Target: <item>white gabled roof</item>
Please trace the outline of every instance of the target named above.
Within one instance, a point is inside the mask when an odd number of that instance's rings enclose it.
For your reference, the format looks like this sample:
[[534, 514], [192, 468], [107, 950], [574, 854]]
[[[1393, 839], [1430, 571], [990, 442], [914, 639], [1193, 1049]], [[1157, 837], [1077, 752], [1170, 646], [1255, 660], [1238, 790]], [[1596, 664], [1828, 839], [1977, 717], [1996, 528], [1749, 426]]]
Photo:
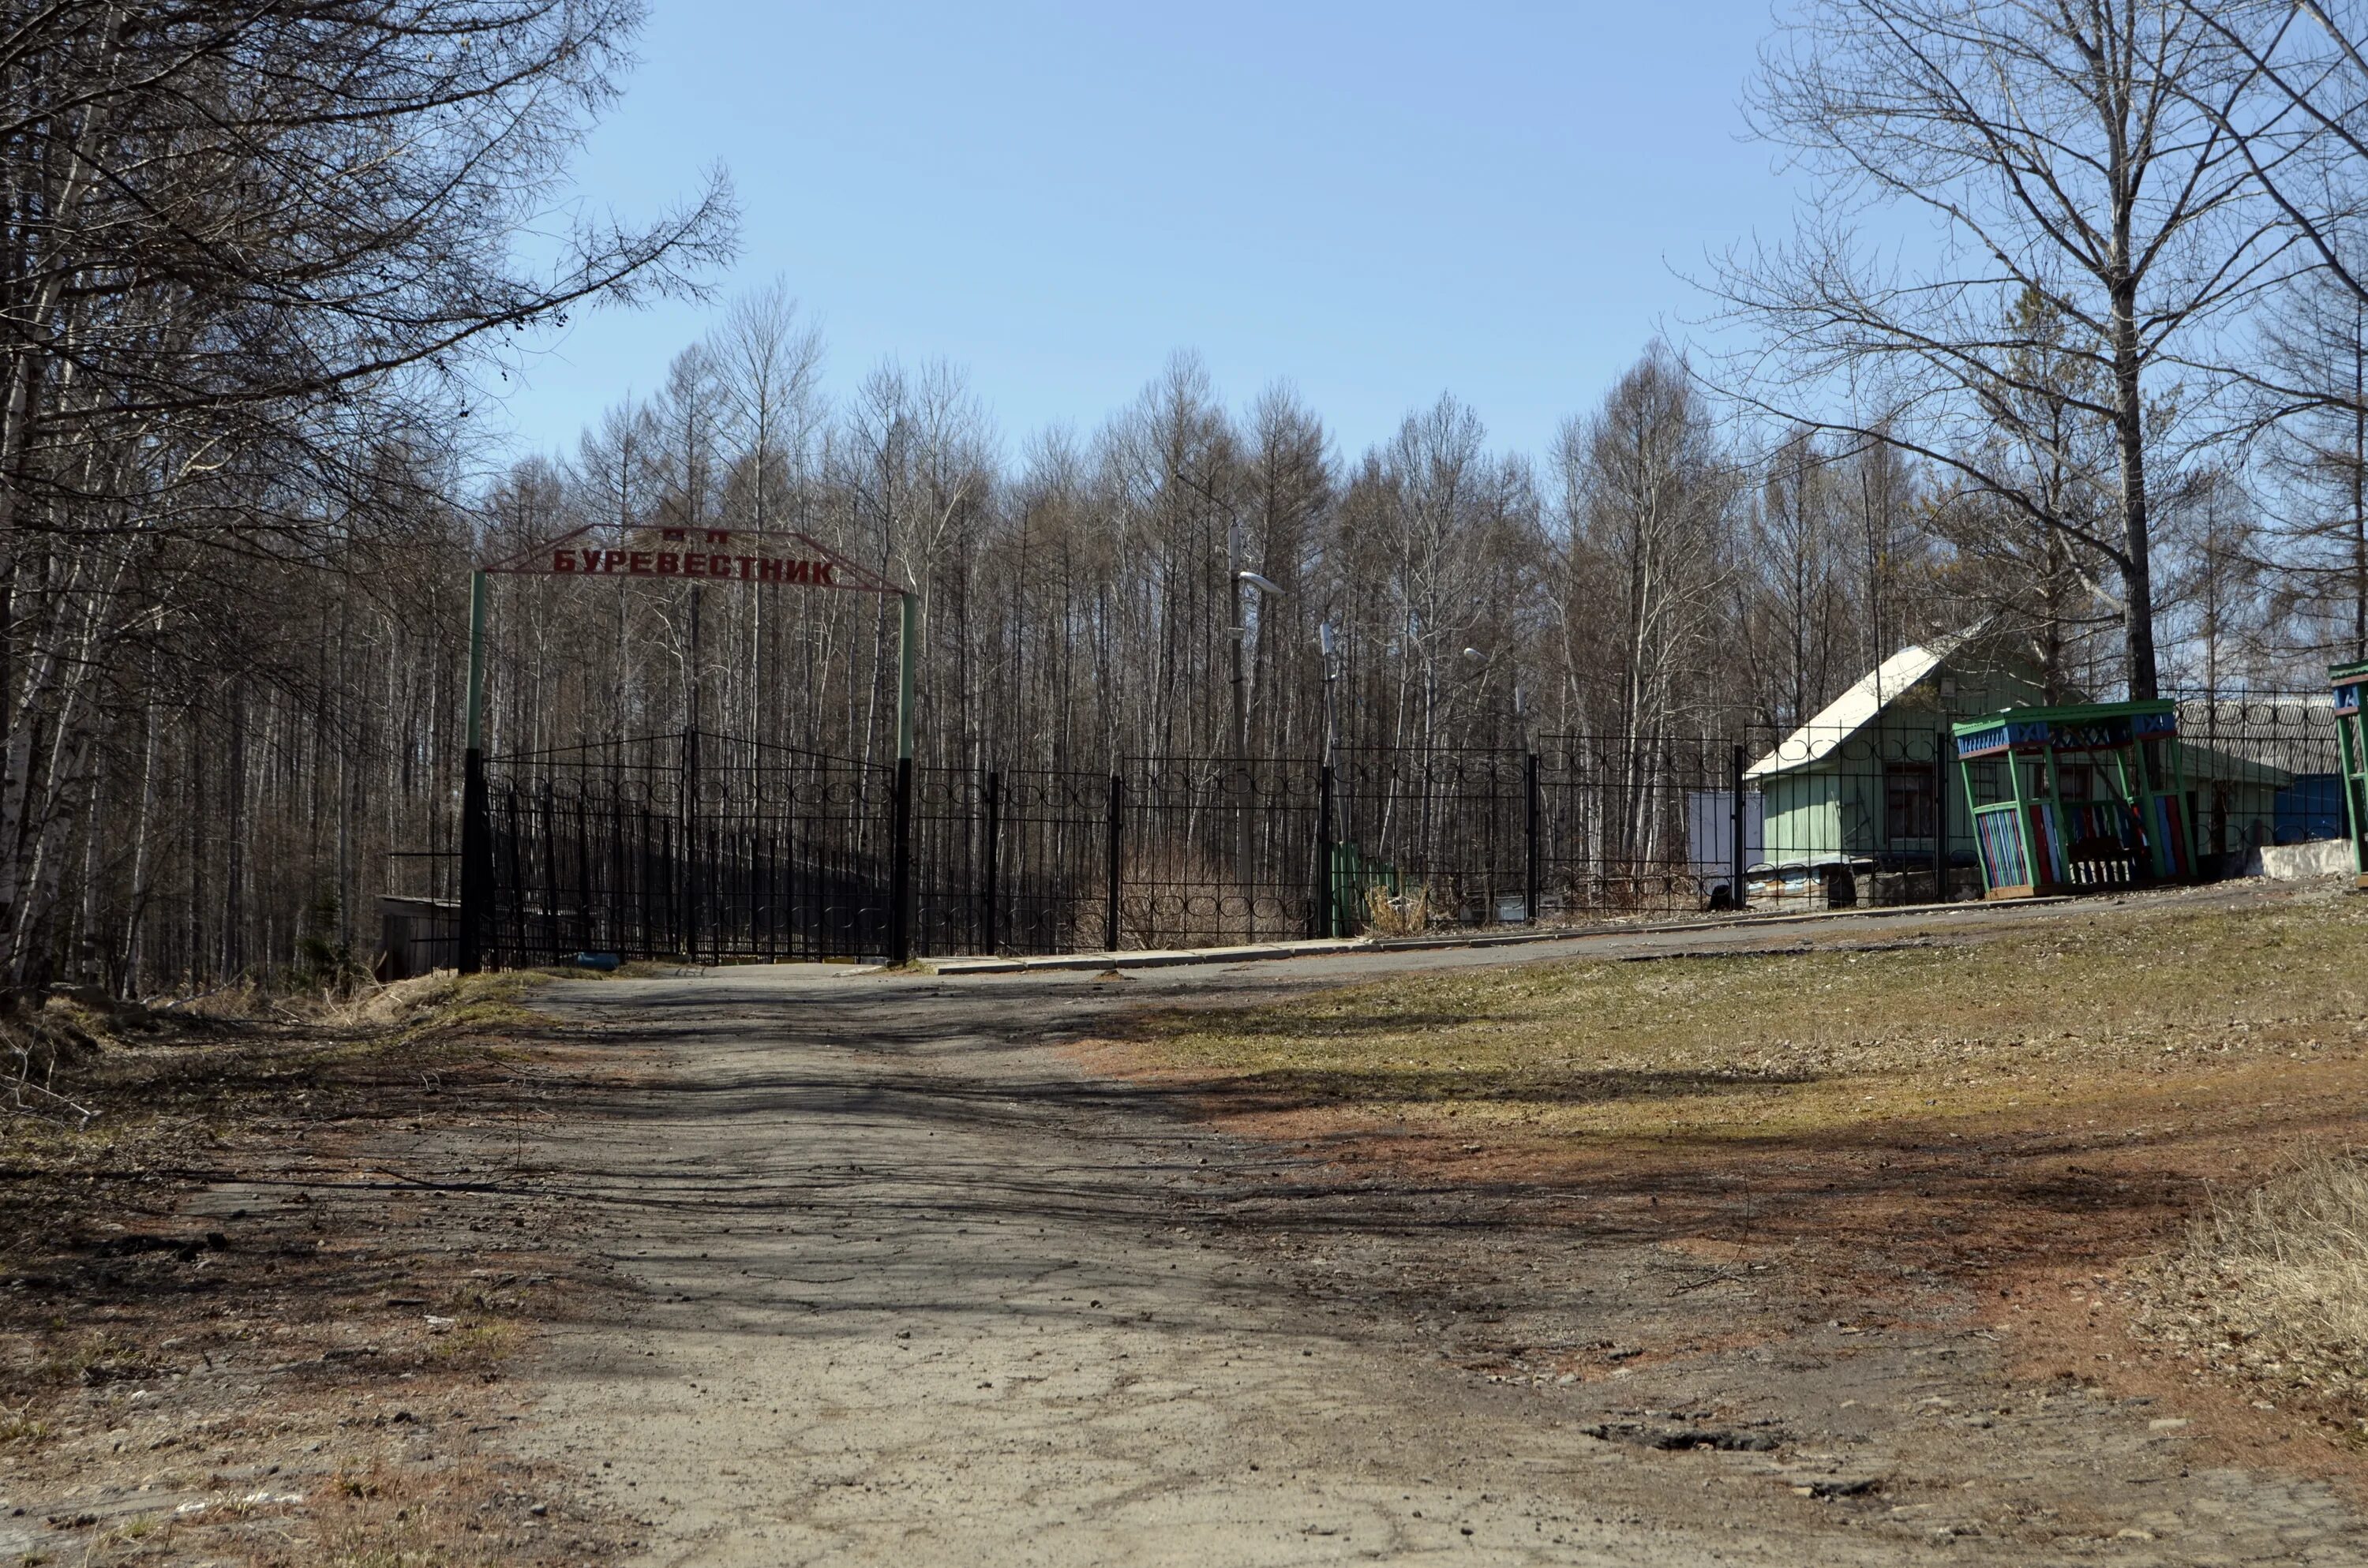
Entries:
[[1945, 659], [1964, 644], [1980, 628], [1975, 628], [1898, 651], [1793, 733], [1786, 740], [1746, 770], [1745, 778], [1765, 778], [1814, 764], [1832, 753], [1878, 716], [1884, 708], [1931, 675]]

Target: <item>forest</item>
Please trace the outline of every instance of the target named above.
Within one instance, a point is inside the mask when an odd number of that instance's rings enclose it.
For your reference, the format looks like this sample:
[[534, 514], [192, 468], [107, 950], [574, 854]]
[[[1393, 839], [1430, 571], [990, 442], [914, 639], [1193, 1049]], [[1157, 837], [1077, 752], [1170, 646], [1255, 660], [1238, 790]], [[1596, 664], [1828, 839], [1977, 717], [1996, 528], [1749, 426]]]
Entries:
[[[1190, 351], [1149, 367], [1141, 396], [1088, 430], [1000, 431], [962, 367], [882, 362], [835, 394], [792, 279], [727, 294], [734, 199], [718, 176], [643, 226], [587, 222], [531, 267], [519, 243], [624, 79], [640, 8], [628, 0], [307, 0], [259, 10], [63, 0], [14, 6], [0, 37], [6, 225], [0, 337], [0, 987], [73, 980], [143, 996], [253, 979], [336, 985], [369, 965], [372, 903], [413, 853], [450, 850], [460, 790], [470, 569], [583, 528], [797, 534], [918, 593], [917, 755], [937, 767], [1102, 769], [1125, 757], [1310, 757], [1326, 746], [1328, 702], [1344, 748], [1522, 747], [1547, 734], [1706, 738], [1799, 722], [1903, 645], [1981, 626], [2068, 697], [2313, 688], [2368, 639], [2368, 15], [2346, 4], [1806, 0], [1785, 10], [1742, 95], [1750, 131], [1821, 194], [1788, 237], [1738, 242], [1697, 267], [1702, 343], [1653, 339], [1537, 453], [1504, 450], [1459, 392], [1418, 404], [1385, 442], [1348, 452], [1292, 387], [1220, 388]], [[499, 576], [487, 616], [485, 747], [497, 755], [696, 729], [866, 761], [894, 756], [896, 605], [878, 596]], [[469, 425], [515, 358], [575, 311], [712, 296], [712, 325], [564, 454], [505, 455]], [[1907, 212], [1941, 237], [1907, 262], [1861, 234], [1870, 211]]]

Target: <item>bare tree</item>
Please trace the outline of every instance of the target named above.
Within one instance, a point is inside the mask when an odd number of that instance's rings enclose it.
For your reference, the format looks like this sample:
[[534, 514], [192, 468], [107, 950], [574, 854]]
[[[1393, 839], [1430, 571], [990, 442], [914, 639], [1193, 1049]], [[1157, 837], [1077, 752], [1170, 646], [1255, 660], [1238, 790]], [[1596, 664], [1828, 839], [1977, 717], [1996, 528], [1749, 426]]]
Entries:
[[1842, 475], [1812, 431], [1795, 430], [1780, 445], [1766, 465], [1754, 528], [1759, 571], [1751, 620], [1765, 622], [1766, 635], [1753, 662], [1771, 683], [1769, 716], [1789, 725], [1802, 723], [1867, 665], [1851, 667], [1850, 628], [1858, 619], [1852, 602]]
[[1684, 362], [1658, 343], [1612, 388], [1597, 415], [1565, 424], [1556, 445], [1571, 534], [1565, 590], [1571, 602], [1563, 619], [1600, 618], [1611, 631], [1610, 656], [1616, 687], [1604, 731], [1656, 739], [1686, 717], [1698, 717], [1707, 699], [1712, 626], [1725, 592], [1737, 476], [1717, 446], [1710, 419]]
[[[1788, 418], [1887, 441], [1955, 472], [1964, 484], [2105, 556], [2118, 574], [2126, 680], [2133, 695], [2153, 695], [2158, 678], [2151, 505], [2192, 412], [2222, 377], [2214, 330], [2292, 271], [2291, 239], [2261, 204], [2255, 164], [2206, 105], [2246, 91], [2252, 72], [2235, 48], [2182, 0], [1813, 0], [1789, 16], [1767, 51], [1748, 106], [1755, 128], [1817, 181], [1819, 199], [1791, 244], [1731, 254], [1715, 268], [1713, 288], [1762, 343], [1734, 380], [1756, 402]], [[2110, 528], [2092, 531], [2052, 512], [2020, 472], [1997, 469], [1983, 435], [2003, 403], [2038, 392], [2064, 398], [2111, 431], [2115, 469]], [[1924, 214], [1941, 225], [1941, 243], [1911, 266], [1878, 264], [1855, 222], [1866, 212], [1891, 210]], [[2024, 364], [2042, 347], [2095, 368], [2070, 389], [2033, 384]], [[2050, 335], [2013, 330], [2021, 303]]]
[[[645, 230], [592, 222], [548, 233], [570, 153], [604, 105], [641, 15], [636, 0], [307, 0], [260, 7], [66, 0], [17, 17], [0, 51], [0, 187], [12, 239], [0, 252], [0, 966], [11, 981], [35, 979], [62, 949], [59, 924], [82, 918], [60, 898], [73, 844], [118, 766], [108, 722], [143, 668], [137, 628], [210, 626], [227, 654], [218, 689], [193, 694], [199, 714], [222, 723], [222, 803], [243, 824], [266, 754], [290, 742], [259, 677], [298, 668], [279, 636], [239, 625], [243, 599], [278, 567], [336, 564], [357, 537], [424, 512], [451, 472], [400, 449], [429, 447], [421, 431], [466, 419], [477, 382], [513, 357], [520, 334], [595, 302], [696, 290], [695, 276], [731, 248], [731, 205], [721, 181]], [[241, 837], [226, 850], [222, 954], [244, 957], [250, 869]], [[240, 560], [244, 582], [222, 582], [216, 560]], [[521, 260], [531, 224], [542, 267]]]

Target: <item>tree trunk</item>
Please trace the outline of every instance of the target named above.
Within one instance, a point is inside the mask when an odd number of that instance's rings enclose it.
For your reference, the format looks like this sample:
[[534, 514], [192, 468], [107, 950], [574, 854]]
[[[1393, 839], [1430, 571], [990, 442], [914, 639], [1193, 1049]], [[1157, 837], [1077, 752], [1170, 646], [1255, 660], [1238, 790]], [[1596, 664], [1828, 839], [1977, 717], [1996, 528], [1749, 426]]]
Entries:
[[2115, 432], [2119, 452], [2120, 501], [2123, 517], [2123, 626], [2128, 699], [2148, 700], [2157, 696], [2158, 679], [2154, 628], [2143, 395], [2134, 283], [2116, 286], [2112, 295], [2113, 366], [2115, 380]]

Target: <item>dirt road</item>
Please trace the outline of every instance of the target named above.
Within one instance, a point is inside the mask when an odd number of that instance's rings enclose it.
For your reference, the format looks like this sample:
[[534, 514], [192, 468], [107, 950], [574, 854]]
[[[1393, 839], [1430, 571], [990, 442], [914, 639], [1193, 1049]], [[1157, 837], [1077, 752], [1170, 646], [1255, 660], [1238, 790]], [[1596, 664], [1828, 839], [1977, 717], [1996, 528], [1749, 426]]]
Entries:
[[[537, 1158], [581, 1229], [646, 1295], [637, 1319], [559, 1331], [542, 1355], [541, 1418], [527, 1445], [641, 1520], [652, 1563], [1311, 1563], [1444, 1558], [1474, 1562], [2368, 1562], [2368, 1528], [2325, 1486], [2192, 1463], [2175, 1411], [2101, 1395], [2077, 1378], [2011, 1387], [2001, 1346], [1941, 1288], [1877, 1321], [1782, 1271], [1567, 1229], [1518, 1191], [1395, 1185], [1326, 1166], [1315, 1153], [1214, 1135], [1156, 1089], [1094, 1079], [1055, 1045], [1145, 1002], [1277, 994], [1393, 966], [1505, 962], [1506, 954], [1454, 952], [1156, 972], [1111, 983], [1079, 974], [946, 981], [788, 967], [556, 989], [546, 1006], [570, 1030], [655, 1064], [651, 1084], [565, 1121]], [[1736, 945], [1880, 938], [1881, 922], [1725, 933]], [[1629, 938], [1639, 948], [1701, 946], [1691, 937]]]

